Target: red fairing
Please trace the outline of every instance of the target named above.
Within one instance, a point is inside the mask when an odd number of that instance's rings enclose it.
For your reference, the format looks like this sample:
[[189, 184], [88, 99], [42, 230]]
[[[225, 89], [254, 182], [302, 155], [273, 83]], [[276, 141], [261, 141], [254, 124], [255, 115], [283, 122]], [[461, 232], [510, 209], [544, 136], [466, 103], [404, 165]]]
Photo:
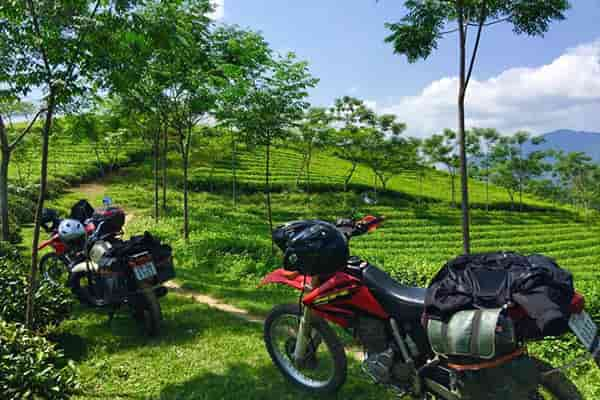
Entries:
[[59, 235], [54, 235], [52, 238], [41, 243], [38, 247], [39, 250], [41, 250], [49, 246], [50, 246], [54, 249], [56, 254], [60, 255], [64, 254], [67, 250], [66, 245], [62, 242], [58, 236]]
[[57, 255], [63, 255], [67, 250], [67, 248], [65, 244], [57, 237], [52, 241], [51, 245], [54, 249]]
[[41, 242], [38, 247], [38, 250], [41, 250], [47, 247], [51, 244], [54, 239], [55, 238], [51, 238], [51, 239]]
[[[363, 311], [383, 319], [388, 319], [389, 315], [377, 301], [366, 287], [362, 285], [362, 281], [354, 276], [342, 272], [338, 272], [318, 288], [309, 293], [303, 300], [304, 304], [313, 307], [318, 310], [325, 310], [325, 307], [330, 307], [334, 306], [339, 309], [341, 307], [355, 311]], [[328, 296], [333, 298], [327, 301], [327, 305], [322, 307], [319, 303], [320, 300], [327, 299]]]
[[361, 283], [359, 279], [342, 272], [338, 272], [315, 290], [311, 291], [308, 295], [305, 296], [303, 302], [308, 305], [314, 303], [317, 298], [332, 294], [337, 290], [334, 289], [356, 289]]
[[361, 286], [359, 291], [347, 301], [347, 303], [357, 308], [364, 310], [373, 315], [380, 318], [384, 319], [388, 319], [390, 318], [389, 314], [388, 314], [365, 286]]
[[[368, 288], [364, 286], [361, 279], [343, 272], [338, 272], [324, 282], [320, 286], [304, 296], [303, 303], [314, 310], [316, 314], [325, 319], [343, 327], [350, 327], [357, 313], [367, 313], [382, 319], [388, 319], [389, 315], [372, 295]], [[266, 276], [259, 286], [274, 283], [283, 284], [302, 291], [304, 283], [310, 284], [311, 278], [295, 272], [278, 269]]]
[[259, 286], [263, 286], [269, 284], [277, 283], [282, 284], [293, 287], [298, 290], [303, 290], [303, 285], [306, 281], [307, 285], [311, 282], [311, 278], [307, 276], [307, 277], [296, 272], [288, 271], [284, 269], [277, 269], [266, 276], [262, 281]]

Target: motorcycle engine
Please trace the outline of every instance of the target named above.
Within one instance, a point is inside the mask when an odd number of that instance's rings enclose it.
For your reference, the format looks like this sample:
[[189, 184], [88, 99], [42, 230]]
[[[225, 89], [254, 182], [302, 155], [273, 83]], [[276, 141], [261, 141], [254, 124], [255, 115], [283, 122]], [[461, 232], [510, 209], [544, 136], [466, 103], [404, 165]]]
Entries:
[[356, 331], [356, 335], [361, 344], [364, 346], [368, 354], [374, 354], [383, 352], [390, 347], [391, 338], [388, 334], [385, 322], [378, 319], [367, 317], [359, 317], [358, 324]]
[[94, 244], [90, 250], [89, 255], [90, 260], [98, 265], [102, 258], [113, 246], [107, 241], [99, 241]]
[[400, 353], [388, 330], [384, 321], [378, 319], [366, 317], [360, 317], [356, 331], [357, 337], [366, 350], [365, 358], [362, 365], [363, 371], [377, 383], [391, 384], [396, 387], [407, 388], [412, 385], [414, 371], [414, 367], [401, 361], [398, 356]]

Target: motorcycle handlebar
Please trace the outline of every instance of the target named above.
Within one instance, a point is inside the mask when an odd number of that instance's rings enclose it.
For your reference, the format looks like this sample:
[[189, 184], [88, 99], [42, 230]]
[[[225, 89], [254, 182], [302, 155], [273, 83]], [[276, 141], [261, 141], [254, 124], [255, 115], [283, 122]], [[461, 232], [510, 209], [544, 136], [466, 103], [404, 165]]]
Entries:
[[349, 238], [371, 232], [375, 229], [385, 220], [384, 216], [377, 217], [369, 215], [357, 221], [349, 220], [350, 219], [343, 220], [339, 220], [335, 225]]

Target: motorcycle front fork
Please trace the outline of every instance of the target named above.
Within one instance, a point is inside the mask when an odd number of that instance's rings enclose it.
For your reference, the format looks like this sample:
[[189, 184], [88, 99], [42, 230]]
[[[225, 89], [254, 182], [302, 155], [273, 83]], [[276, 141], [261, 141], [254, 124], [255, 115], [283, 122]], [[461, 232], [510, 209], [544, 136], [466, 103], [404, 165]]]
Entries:
[[[303, 360], [305, 357], [309, 342], [311, 337], [313, 312], [311, 308], [306, 305], [303, 309], [303, 313], [300, 320], [294, 354], [294, 360], [299, 361]], [[312, 278], [310, 286], [306, 288], [309, 290], [313, 290], [320, 285], [319, 278], [315, 276]]]

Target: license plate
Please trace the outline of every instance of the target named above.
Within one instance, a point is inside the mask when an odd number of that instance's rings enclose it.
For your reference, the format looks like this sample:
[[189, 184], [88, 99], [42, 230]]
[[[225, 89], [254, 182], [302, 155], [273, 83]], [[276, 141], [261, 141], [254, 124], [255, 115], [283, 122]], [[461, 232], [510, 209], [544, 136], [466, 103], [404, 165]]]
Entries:
[[580, 312], [582, 313], [572, 315], [569, 321], [569, 326], [579, 340], [590, 352], [595, 353], [598, 348], [598, 328], [587, 312]]
[[136, 279], [141, 281], [157, 275], [157, 271], [155, 266], [153, 262], [152, 261], [148, 262], [148, 263], [134, 267], [133, 269]]

